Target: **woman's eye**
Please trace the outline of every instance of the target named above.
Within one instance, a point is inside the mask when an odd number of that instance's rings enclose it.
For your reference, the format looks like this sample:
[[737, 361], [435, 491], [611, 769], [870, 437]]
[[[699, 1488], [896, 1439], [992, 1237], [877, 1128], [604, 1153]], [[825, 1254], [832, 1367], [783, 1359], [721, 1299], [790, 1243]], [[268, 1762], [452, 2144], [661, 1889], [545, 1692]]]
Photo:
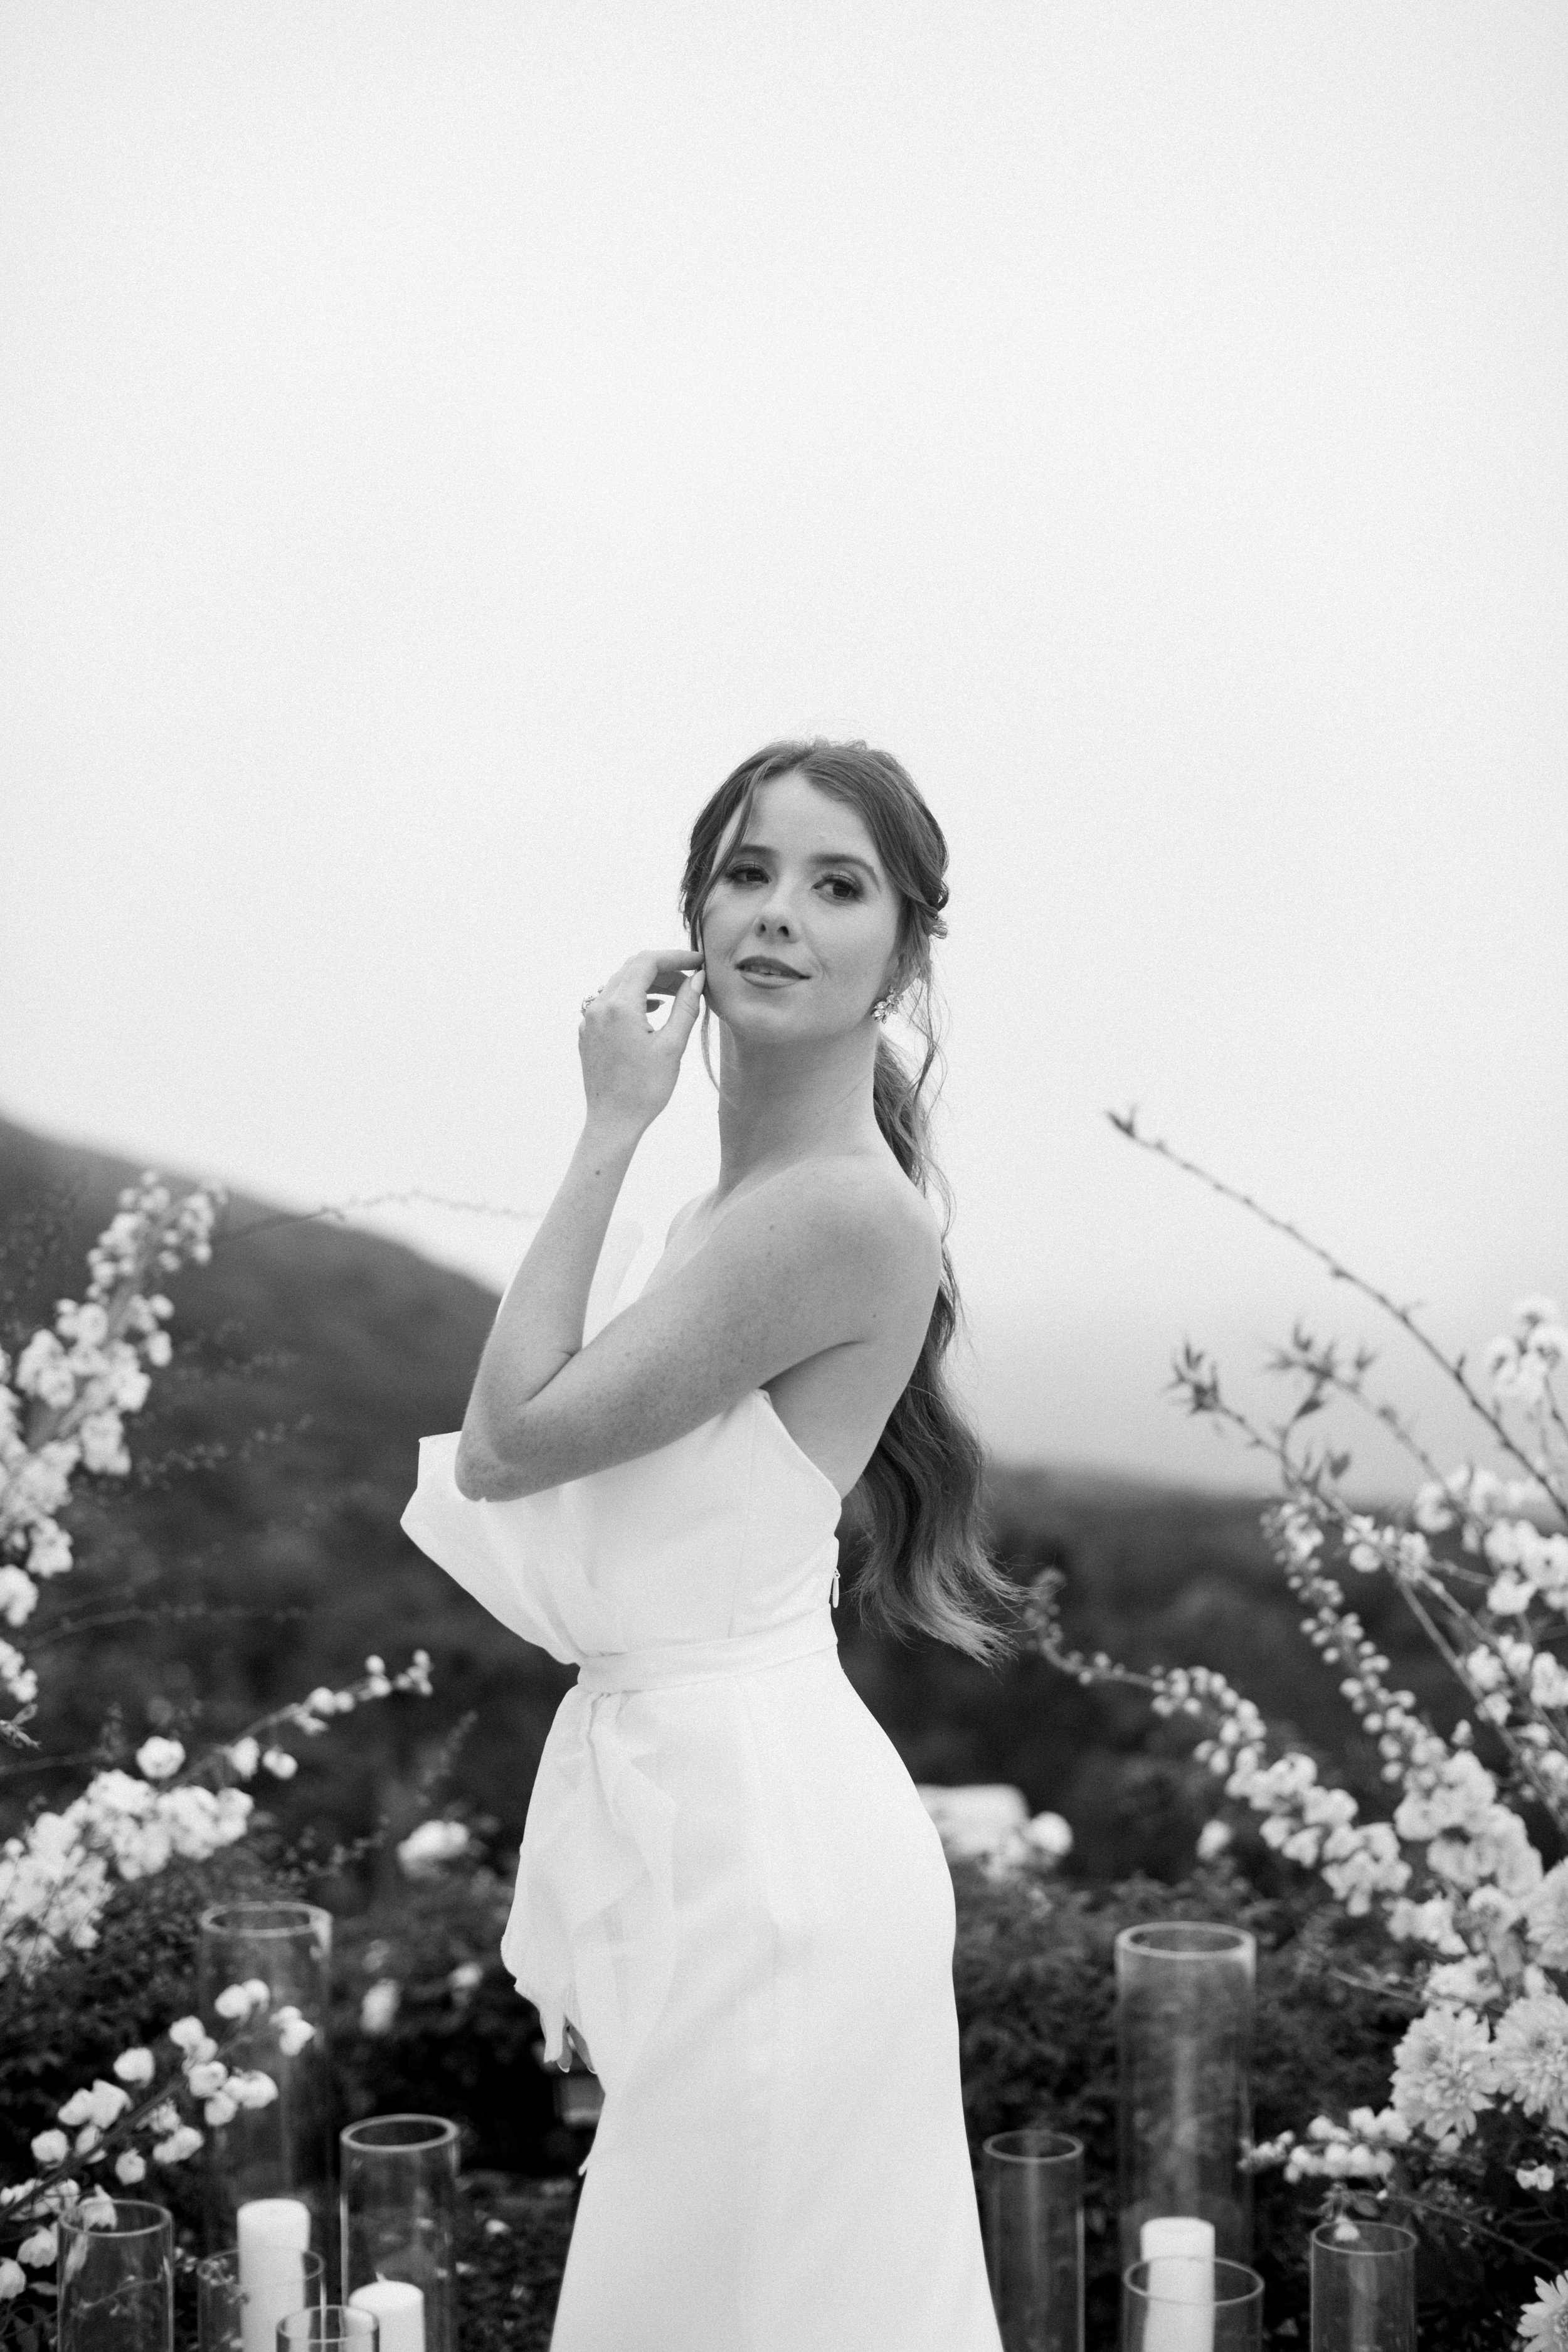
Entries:
[[[863, 897], [862, 887], [855, 877], [847, 875], [825, 875], [819, 878], [819, 886], [834, 897], [836, 903], [848, 903]], [[753, 862], [742, 860], [731, 864], [724, 869], [724, 878], [731, 883], [744, 885], [754, 882], [767, 882], [767, 871]]]

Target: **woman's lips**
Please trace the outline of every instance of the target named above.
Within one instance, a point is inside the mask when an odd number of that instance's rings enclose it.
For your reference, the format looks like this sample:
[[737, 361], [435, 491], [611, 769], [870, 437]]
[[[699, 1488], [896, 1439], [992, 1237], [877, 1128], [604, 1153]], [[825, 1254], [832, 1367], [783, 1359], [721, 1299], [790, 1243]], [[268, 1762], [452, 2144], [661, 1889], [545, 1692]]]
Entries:
[[799, 983], [805, 975], [746, 965], [736, 967], [742, 977], [754, 986], [767, 990], [777, 990]]

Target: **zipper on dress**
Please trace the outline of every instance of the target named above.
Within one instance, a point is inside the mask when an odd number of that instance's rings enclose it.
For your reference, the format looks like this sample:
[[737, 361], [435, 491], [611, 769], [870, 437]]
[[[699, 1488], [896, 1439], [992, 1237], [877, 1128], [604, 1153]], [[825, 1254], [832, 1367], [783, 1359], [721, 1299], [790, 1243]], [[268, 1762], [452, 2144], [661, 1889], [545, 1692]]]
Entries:
[[837, 1564], [832, 1578], [830, 1595], [830, 1606], [835, 1608], [838, 1605], [839, 1594], [839, 1571]]

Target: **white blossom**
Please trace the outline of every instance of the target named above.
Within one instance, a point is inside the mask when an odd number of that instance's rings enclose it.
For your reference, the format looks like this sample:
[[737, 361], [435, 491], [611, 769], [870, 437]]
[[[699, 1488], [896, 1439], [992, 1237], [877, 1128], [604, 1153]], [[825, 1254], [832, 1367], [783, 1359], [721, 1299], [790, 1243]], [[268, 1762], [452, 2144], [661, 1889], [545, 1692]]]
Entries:
[[465, 1854], [469, 1850], [469, 1833], [463, 1822], [432, 1820], [420, 1824], [397, 1844], [395, 1850], [398, 1864], [406, 1877], [416, 1880], [437, 1876], [442, 1865]]
[[97, 2079], [89, 2089], [79, 2089], [58, 2111], [59, 2122], [69, 2129], [91, 2124], [100, 2133], [115, 2122], [130, 2105], [129, 2093], [119, 2084]]
[[295, 2005], [280, 2006], [274, 2014], [280, 2051], [287, 2057], [297, 2055], [316, 2035], [316, 2026], [305, 2018]]
[[390, 2031], [397, 2014], [401, 1998], [401, 1988], [395, 1979], [383, 1979], [371, 1985], [363, 1996], [359, 2015], [360, 2030], [369, 2036], [381, 2036]]
[[1534, 2302], [1521, 2312], [1518, 2333], [1520, 2342], [1530, 2352], [1561, 2352], [1568, 2325], [1568, 2272], [1551, 2281], [1536, 2279]]
[[8, 1643], [0, 1638], [0, 1687], [19, 1706], [27, 1706], [36, 1699], [38, 1686], [37, 1674], [27, 1666], [23, 1654]]
[[172, 1778], [185, 1762], [185, 1750], [180, 1740], [154, 1736], [148, 1738], [135, 1753], [138, 1768], [148, 1780], [160, 1781]]
[[1473, 2132], [1479, 2114], [1492, 2107], [1498, 2073], [1486, 2022], [1469, 2010], [1439, 2011], [1420, 2016], [1406, 2032], [1395, 2052], [1392, 2092], [1394, 2107], [1410, 2123], [1425, 2130], [1434, 2140], [1462, 2139]]
[[1523, 1916], [1527, 1935], [1540, 1962], [1549, 1968], [1568, 1968], [1568, 1862], [1559, 1862], [1546, 1874], [1525, 1903]]
[[1426, 1979], [1425, 1995], [1427, 2007], [1447, 2006], [1485, 2009], [1500, 1998], [1501, 1987], [1492, 1959], [1486, 1954], [1468, 1954], [1463, 1959], [1434, 1965]]
[[16, 1628], [26, 1622], [37, 1603], [37, 1589], [33, 1578], [22, 1569], [13, 1564], [0, 1565], [0, 1615], [10, 1627]]
[[1528, 2113], [1544, 2113], [1551, 2126], [1560, 2130], [1568, 2126], [1568, 2006], [1553, 1992], [1513, 2001], [1497, 2026], [1493, 2044], [1498, 2085]]
[[261, 2071], [232, 2072], [226, 2086], [226, 2093], [243, 2109], [260, 2109], [271, 2104], [279, 2097], [278, 2086], [273, 2077]]

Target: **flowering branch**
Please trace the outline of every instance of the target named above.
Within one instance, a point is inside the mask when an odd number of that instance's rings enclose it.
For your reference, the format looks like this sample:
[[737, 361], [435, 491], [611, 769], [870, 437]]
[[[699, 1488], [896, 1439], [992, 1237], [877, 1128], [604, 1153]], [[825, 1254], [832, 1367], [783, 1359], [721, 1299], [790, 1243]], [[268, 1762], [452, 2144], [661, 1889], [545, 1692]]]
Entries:
[[[34, 1332], [12, 1367], [0, 1352], [0, 1620], [16, 1628], [32, 1615], [40, 1581], [68, 1572], [73, 1564], [71, 1539], [58, 1522], [77, 1472], [123, 1478], [132, 1468], [122, 1423], [143, 1406], [153, 1370], [170, 1363], [169, 1299], [147, 1292], [153, 1278], [210, 1258], [222, 1188], [203, 1186], [178, 1202], [151, 1171], [120, 1193], [116, 1215], [89, 1252], [87, 1298], [57, 1302], [53, 1329]], [[290, 1727], [311, 1737], [359, 1704], [405, 1691], [429, 1695], [429, 1656], [423, 1650], [395, 1677], [373, 1656], [360, 1682], [283, 1705], [189, 1763], [180, 1740], [154, 1736], [136, 1752], [139, 1775], [102, 1769], [64, 1810], [41, 1813], [0, 1848], [0, 1974], [29, 1974], [64, 1948], [89, 1948], [114, 1882], [153, 1874], [175, 1854], [198, 1861], [245, 1834], [255, 1801], [240, 1785], [262, 1770], [282, 1780], [296, 1772], [299, 1760], [277, 1735]], [[37, 1758], [37, 1744], [24, 1727], [36, 1710], [37, 1675], [15, 1645], [0, 1637], [0, 1686], [15, 1703], [0, 1738]]]
[[[112, 1769], [98, 1773], [79, 1797], [59, 1812], [44, 1812], [0, 1848], [0, 1979], [14, 1969], [26, 1976], [64, 1948], [90, 1948], [115, 1879], [133, 1880], [160, 1872], [174, 1855], [199, 1861], [246, 1834], [255, 1800], [239, 1785], [263, 1771], [280, 1780], [294, 1777], [299, 1759], [273, 1735], [286, 1727], [317, 1737], [339, 1716], [397, 1692], [430, 1696], [429, 1656], [418, 1649], [408, 1666], [391, 1675], [379, 1657], [369, 1657], [362, 1679], [338, 1691], [323, 1686], [267, 1713], [237, 1736], [188, 1762], [183, 1742], [158, 1734], [145, 1740], [135, 1754], [140, 1777]], [[202, 1773], [219, 1779], [216, 1790], [202, 1783]]]
[[[0, 1349], [0, 1619], [15, 1630], [27, 1621], [37, 1604], [39, 1582], [67, 1573], [73, 1565], [72, 1539], [58, 1521], [77, 1473], [123, 1478], [132, 1467], [124, 1437], [124, 1419], [142, 1411], [154, 1370], [169, 1364], [173, 1347], [164, 1325], [174, 1312], [168, 1297], [146, 1288], [152, 1278], [210, 1258], [212, 1227], [225, 1194], [219, 1186], [200, 1187], [178, 1202], [151, 1171], [119, 1195], [118, 1213], [89, 1251], [86, 1299], [57, 1301], [53, 1328], [35, 1331], [13, 1365]], [[0, 1739], [27, 1749], [37, 1745], [24, 1728], [35, 1710], [37, 1679], [15, 1644], [0, 1641], [0, 1687], [16, 1704], [16, 1712], [0, 1721]]]
[[[1445, 1475], [1396, 1408], [1367, 1389], [1373, 1353], [1318, 1341], [1299, 1324], [1268, 1367], [1300, 1390], [1288, 1416], [1267, 1428], [1228, 1402], [1213, 1361], [1188, 1342], [1174, 1360], [1172, 1388], [1191, 1415], [1205, 1417], [1273, 1461], [1284, 1492], [1263, 1517], [1270, 1549], [1304, 1612], [1301, 1630], [1326, 1662], [1342, 1669], [1341, 1693], [1376, 1747], [1394, 1801], [1391, 1820], [1365, 1822], [1350, 1790], [1321, 1785], [1314, 1759], [1301, 1753], [1271, 1754], [1258, 1712], [1206, 1668], [1153, 1669], [1144, 1676], [1070, 1649], [1060, 1633], [1057, 1577], [1037, 1587], [1034, 1630], [1042, 1654], [1081, 1683], [1139, 1684], [1157, 1711], [1198, 1718], [1203, 1734], [1194, 1754], [1222, 1780], [1226, 1796], [1260, 1816], [1263, 1840], [1286, 1860], [1317, 1871], [1349, 1917], [1371, 1917], [1387, 1933], [1419, 2010], [1395, 2050], [1388, 2106], [1312, 2119], [1304, 2139], [1289, 2131], [1253, 2151], [1256, 2167], [1283, 2166], [1288, 2180], [1323, 2179], [1342, 2222], [1363, 2197], [1427, 2212], [1535, 2261], [1535, 2250], [1485, 2222], [1443, 2178], [1479, 2133], [1489, 2161], [1501, 2157], [1521, 2190], [1544, 2197], [1568, 2181], [1568, 1860], [1547, 1868], [1510, 1797], [1530, 1797], [1568, 1835], [1568, 1668], [1557, 1654], [1568, 1612], [1568, 1428], [1553, 1381], [1568, 1356], [1568, 1328], [1552, 1300], [1527, 1298], [1486, 1353], [1490, 1398], [1403, 1307], [1295, 1226], [1139, 1129], [1133, 1113], [1110, 1116], [1119, 1133], [1259, 1218], [1380, 1307], [1458, 1389], [1520, 1477], [1466, 1463]], [[1390, 1669], [1325, 1564], [1336, 1553], [1355, 1573], [1385, 1574], [1509, 1761], [1505, 1789], [1477, 1756], [1468, 1718], [1446, 1740], [1388, 1677]], [[1314, 1443], [1303, 1429], [1332, 1400], [1345, 1400], [1383, 1424], [1425, 1473], [1412, 1506], [1393, 1515], [1354, 1508], [1340, 1490], [1349, 1454]], [[1539, 2303], [1520, 2318], [1531, 2341], [1568, 2341], [1568, 2279], [1538, 2282]], [[1457, 1532], [1458, 1558], [1438, 1552], [1432, 1538]], [[1524, 1415], [1531, 1443], [1516, 1435], [1509, 1412]]]
[[[8, 2228], [32, 2226], [12, 2256], [0, 2261], [0, 2345], [13, 2338], [23, 2294], [48, 2299], [54, 2292], [52, 2279], [27, 2273], [52, 2273], [57, 2260], [58, 2221], [67, 2215], [93, 2226], [96, 2215], [113, 2226], [113, 2193], [103, 2185], [103, 2168], [112, 2157], [114, 2179], [123, 2190], [145, 2181], [150, 2163], [168, 2168], [184, 2162], [203, 2147], [205, 2129], [223, 2128], [242, 2111], [270, 2105], [279, 2095], [277, 2078], [266, 2070], [230, 2066], [236, 2042], [264, 2020], [275, 2032], [280, 2058], [294, 2058], [315, 2036], [316, 2027], [290, 2004], [267, 2014], [271, 1994], [260, 1979], [227, 1986], [214, 2005], [230, 2030], [220, 2044], [195, 2015], [177, 2019], [166, 2031], [174, 2064], [165, 2059], [163, 2077], [153, 2048], [139, 2045], [121, 2052], [112, 2063], [113, 2081], [100, 2079], [73, 2092], [58, 2110], [58, 2124], [34, 2136], [30, 2145], [37, 2173], [0, 2189], [0, 2213]], [[185, 2103], [200, 2109], [201, 2126], [181, 2111]], [[85, 2189], [78, 2176], [84, 2170], [99, 2174]]]

